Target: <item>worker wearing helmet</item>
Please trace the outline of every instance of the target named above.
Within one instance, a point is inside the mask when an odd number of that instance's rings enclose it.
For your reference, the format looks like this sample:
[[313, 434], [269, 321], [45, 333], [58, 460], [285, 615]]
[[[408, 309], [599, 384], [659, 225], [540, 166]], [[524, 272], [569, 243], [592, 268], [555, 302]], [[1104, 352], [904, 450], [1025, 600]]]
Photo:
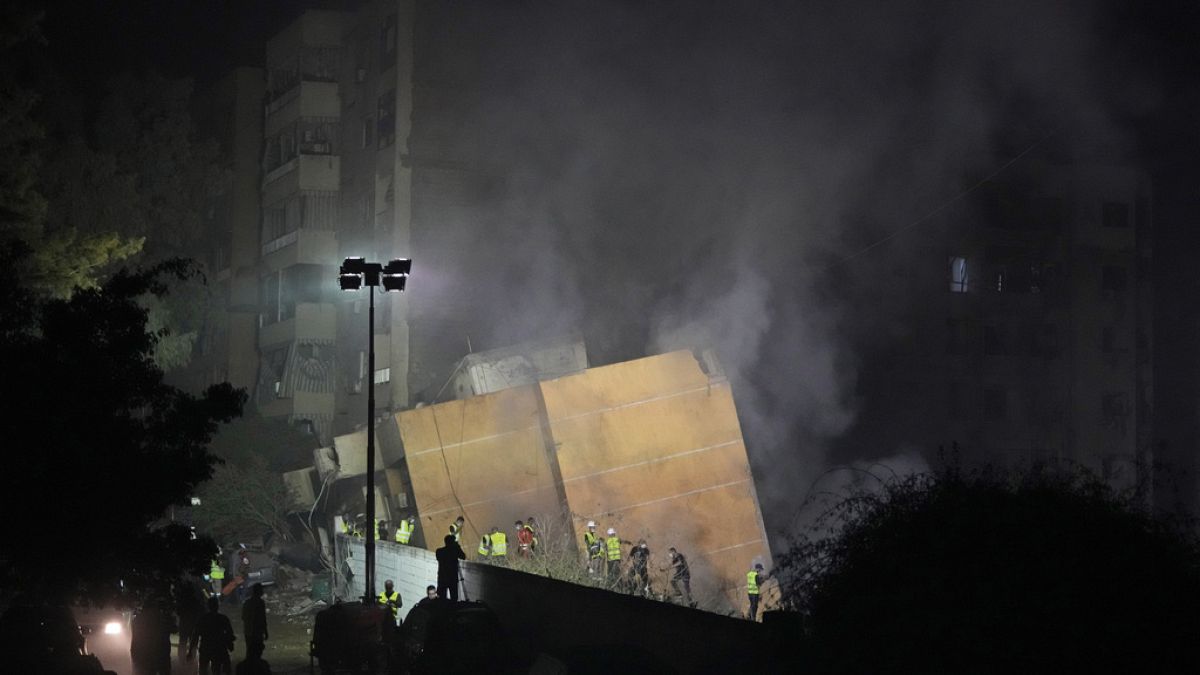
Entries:
[[760, 597], [761, 585], [769, 578], [761, 563], [755, 563], [753, 567], [747, 574], [747, 590], [749, 601], [749, 620], [756, 621]]
[[599, 572], [603, 559], [603, 555], [601, 541], [595, 531], [596, 525], [595, 521], [587, 521], [587, 530], [584, 534], [585, 549], [587, 557], [587, 570], [589, 575], [594, 575]]
[[607, 536], [605, 540], [605, 546], [607, 554], [607, 575], [611, 583], [617, 583], [620, 577], [621, 559], [621, 541], [617, 535], [615, 528], [610, 527], [607, 531]]

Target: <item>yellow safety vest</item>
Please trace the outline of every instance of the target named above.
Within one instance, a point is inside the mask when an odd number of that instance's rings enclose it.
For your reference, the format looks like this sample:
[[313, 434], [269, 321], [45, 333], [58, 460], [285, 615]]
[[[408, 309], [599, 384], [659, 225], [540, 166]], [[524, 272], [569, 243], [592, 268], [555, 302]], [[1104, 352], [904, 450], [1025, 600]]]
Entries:
[[616, 536], [606, 538], [607, 556], [609, 561], [614, 561], [621, 559], [620, 539]]
[[[400, 605], [400, 593], [397, 591], [393, 591], [392, 595], [389, 597], [385, 590], [379, 593], [379, 603], [387, 606], [394, 620], [397, 614], [397, 611]], [[389, 605], [390, 602], [394, 602], [396, 605]]]
[[409, 544], [414, 527], [414, 525], [407, 520], [401, 520], [396, 531], [395, 538], [395, 542], [403, 544]]
[[491, 556], [505, 556], [507, 551], [506, 544], [506, 535], [502, 532], [496, 532], [491, 535]]
[[485, 556], [489, 555], [491, 546], [489, 542], [489, 538], [488, 535], [483, 535], [478, 550], [479, 555]]
[[598, 544], [596, 533], [589, 531], [584, 533], [585, 545], [587, 550], [591, 558], [602, 558], [602, 552], [601, 548]]
[[757, 581], [758, 570], [752, 570], [747, 573], [747, 591], [749, 595], [759, 595], [759, 587]]
[[210, 573], [210, 578], [214, 580], [223, 580], [225, 576], [225, 570], [215, 559], [212, 563]]
[[456, 542], [461, 542], [460, 535], [460, 528], [455, 524], [457, 523], [452, 523], [449, 527], [449, 533], [454, 536]]

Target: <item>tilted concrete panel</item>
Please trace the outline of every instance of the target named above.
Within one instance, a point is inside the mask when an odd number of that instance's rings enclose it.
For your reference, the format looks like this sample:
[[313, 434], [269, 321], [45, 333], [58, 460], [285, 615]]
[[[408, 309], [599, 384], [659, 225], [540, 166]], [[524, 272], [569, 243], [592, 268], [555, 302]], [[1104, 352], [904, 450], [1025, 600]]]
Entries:
[[[686, 554], [693, 568], [693, 586], [701, 591], [720, 592], [735, 608], [744, 604], [745, 573], [757, 558], [770, 568], [770, 555], [730, 387], [726, 379], [709, 379], [690, 352], [681, 351], [598, 368], [541, 384], [566, 496], [580, 538], [587, 518], [596, 520], [599, 532], [615, 526], [620, 537], [634, 542], [645, 537], [653, 555], [651, 567], [666, 565], [666, 548], [673, 546]], [[708, 577], [694, 572], [711, 569]]]
[[467, 519], [463, 548], [473, 556], [481, 533], [494, 525], [508, 532], [514, 520], [532, 514], [558, 513], [562, 511], [552, 470], [547, 460], [535, 390], [527, 385], [483, 396], [405, 411], [397, 415], [418, 514], [430, 548], [438, 547], [451, 522], [461, 513]]

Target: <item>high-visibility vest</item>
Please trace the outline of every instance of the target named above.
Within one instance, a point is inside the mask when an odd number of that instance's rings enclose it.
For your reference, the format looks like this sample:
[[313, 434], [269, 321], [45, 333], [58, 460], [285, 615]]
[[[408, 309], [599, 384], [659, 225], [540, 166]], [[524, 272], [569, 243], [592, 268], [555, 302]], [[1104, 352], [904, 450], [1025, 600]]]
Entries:
[[478, 550], [479, 555], [485, 556], [489, 555], [491, 548], [490, 540], [488, 535], [482, 535], [481, 540]]
[[225, 576], [225, 570], [215, 559], [212, 563], [210, 573], [210, 578], [214, 580], [223, 580]]
[[[379, 593], [379, 603], [387, 606], [394, 620], [397, 614], [397, 611], [401, 603], [400, 594], [398, 591], [393, 591], [390, 597], [385, 590]], [[393, 605], [388, 603], [396, 603]]]
[[496, 532], [491, 535], [491, 556], [505, 556], [507, 551], [506, 542], [506, 535], [502, 532]]
[[590, 557], [593, 558], [601, 558], [602, 556], [601, 545], [600, 547], [596, 534], [593, 532], [589, 531], [584, 534], [585, 545]]
[[615, 535], [606, 539], [607, 555], [609, 561], [615, 561], [621, 559], [620, 539]]
[[406, 519], [400, 521], [395, 535], [395, 542], [403, 544], [408, 544], [411, 538], [415, 525]]
[[758, 570], [752, 570], [747, 573], [747, 591], [749, 595], [759, 595], [758, 576]]
[[449, 533], [454, 537], [456, 542], [461, 542], [460, 535], [461, 530], [456, 523], [452, 523], [449, 527]]

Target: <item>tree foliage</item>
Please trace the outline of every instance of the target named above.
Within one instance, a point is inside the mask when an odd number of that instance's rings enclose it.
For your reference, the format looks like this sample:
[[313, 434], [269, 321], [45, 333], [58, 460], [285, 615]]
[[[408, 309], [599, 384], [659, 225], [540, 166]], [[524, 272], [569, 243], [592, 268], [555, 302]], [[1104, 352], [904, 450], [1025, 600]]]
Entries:
[[803, 539], [782, 559], [786, 605], [806, 615], [808, 665], [820, 672], [1200, 672], [1200, 660], [1192, 644], [1200, 625], [1195, 608], [1200, 605], [1200, 549], [1184, 527], [1152, 516], [1130, 498], [1112, 493], [1102, 482], [1080, 471], [1040, 470], [1016, 474], [946, 471], [890, 481], [882, 491], [854, 494], [825, 516], [823, 524], [833, 528]]
[[183, 505], [201, 482], [211, 476], [216, 459], [207, 446], [218, 425], [239, 415], [246, 395], [227, 384], [215, 385], [196, 397], [167, 385], [152, 357], [159, 336], [147, 329], [147, 311], [137, 300], [144, 295], [163, 296], [170, 282], [189, 276], [190, 266], [174, 259], [139, 272], [119, 272], [96, 288], [79, 290], [69, 298], [45, 298], [20, 285], [20, 248], [9, 245], [0, 254], [0, 316], [0, 360], [5, 366], [3, 443], [6, 466], [0, 473], [0, 509], [6, 514], [1, 537], [11, 544], [0, 549], [0, 587], [103, 594], [122, 580], [135, 586], [185, 570], [203, 571], [212, 542], [195, 541], [175, 527], [150, 527], [173, 505]]

